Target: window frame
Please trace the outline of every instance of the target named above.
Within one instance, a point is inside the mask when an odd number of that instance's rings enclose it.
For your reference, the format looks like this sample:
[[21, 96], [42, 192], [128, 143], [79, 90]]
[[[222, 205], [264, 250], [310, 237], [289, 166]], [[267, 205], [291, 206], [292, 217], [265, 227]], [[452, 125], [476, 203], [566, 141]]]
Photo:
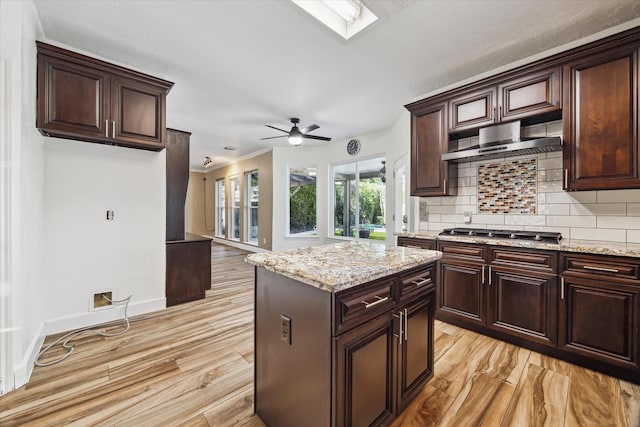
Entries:
[[[227, 200], [226, 193], [226, 180], [225, 177], [214, 180], [214, 237], [226, 238], [227, 227], [226, 226], [226, 215], [227, 211], [226, 200]], [[220, 220], [222, 223], [223, 232], [220, 234]], [[220, 205], [221, 198], [224, 203], [221, 207]], [[221, 185], [223, 187], [221, 192], [220, 189]]]
[[[228, 176], [229, 186], [230, 203], [228, 203], [228, 214], [227, 239], [240, 242], [242, 238], [241, 220], [242, 191], [240, 179], [240, 175]], [[234, 226], [234, 210], [238, 209], [238, 222], [237, 227], [238, 233], [238, 237], [233, 237], [236, 229]], [[236, 182], [239, 195], [238, 196], [238, 207], [235, 206], [235, 191], [234, 182]]]
[[[259, 245], [259, 229], [257, 227], [258, 233], [256, 236], [255, 241], [251, 240], [251, 214], [253, 209], [258, 210], [258, 215], [259, 215], [259, 172], [258, 168], [253, 170], [244, 172], [244, 187], [243, 191], [244, 195], [244, 226], [243, 224], [244, 232], [244, 243], [254, 245]], [[254, 173], [256, 176], [256, 186], [258, 189], [258, 205], [254, 208], [251, 203], [252, 179]], [[254, 225], [258, 227], [258, 222]], [[257, 217], [259, 222], [259, 216]]]
[[[335, 169], [340, 166], [354, 164], [355, 166], [355, 205], [356, 203], [355, 214], [354, 229], [359, 231], [360, 223], [360, 164], [369, 160], [378, 159], [387, 162], [387, 157], [385, 153], [381, 153], [374, 155], [333, 163], [330, 164], [329, 183], [329, 205], [327, 238], [339, 240], [361, 240], [368, 241], [372, 239], [359, 237], [359, 233], [355, 233], [355, 236], [339, 236], [335, 235], [335, 215], [336, 201], [335, 193], [336, 189], [335, 182]], [[390, 172], [387, 169], [386, 176], [385, 186], [388, 190]], [[389, 228], [385, 217], [385, 233], [388, 238]], [[380, 239], [379, 243], [385, 242]], [[387, 191], [384, 192], [386, 197]]]
[[[319, 211], [318, 196], [318, 173], [319, 169], [317, 164], [301, 164], [296, 166], [288, 165], [286, 169], [286, 188], [287, 200], [285, 210], [285, 238], [300, 239], [319, 239], [318, 226]], [[316, 169], [316, 175], [315, 183], [316, 189], [316, 201], [315, 224], [316, 234], [308, 235], [292, 234], [290, 229], [291, 221], [291, 199], [289, 194], [290, 190], [291, 169]]]

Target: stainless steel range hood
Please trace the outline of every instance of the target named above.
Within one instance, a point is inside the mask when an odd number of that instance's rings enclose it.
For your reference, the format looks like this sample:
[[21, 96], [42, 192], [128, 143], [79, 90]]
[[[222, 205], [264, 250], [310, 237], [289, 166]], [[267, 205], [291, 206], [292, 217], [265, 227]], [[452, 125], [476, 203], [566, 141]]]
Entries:
[[528, 155], [562, 150], [562, 139], [559, 137], [521, 138], [521, 123], [519, 121], [509, 123], [480, 129], [479, 134], [479, 145], [460, 150], [442, 154], [441, 159], [455, 163], [494, 159], [509, 156]]

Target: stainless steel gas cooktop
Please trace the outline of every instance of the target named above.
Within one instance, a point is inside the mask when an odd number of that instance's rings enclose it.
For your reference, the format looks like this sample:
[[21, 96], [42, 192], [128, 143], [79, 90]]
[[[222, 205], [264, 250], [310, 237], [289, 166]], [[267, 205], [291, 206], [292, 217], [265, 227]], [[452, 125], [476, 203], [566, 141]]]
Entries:
[[442, 231], [439, 235], [462, 236], [470, 236], [505, 239], [528, 240], [549, 243], [559, 243], [562, 238], [561, 233], [551, 232], [526, 231], [510, 230], [481, 229], [471, 228], [449, 228]]

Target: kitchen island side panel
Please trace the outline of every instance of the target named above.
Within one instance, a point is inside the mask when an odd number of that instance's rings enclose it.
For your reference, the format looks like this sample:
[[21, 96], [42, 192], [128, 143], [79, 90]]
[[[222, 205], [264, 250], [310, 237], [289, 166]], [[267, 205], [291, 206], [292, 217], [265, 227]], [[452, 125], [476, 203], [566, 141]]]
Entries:
[[[267, 426], [278, 427], [320, 426], [325, 427], [331, 425], [331, 322], [332, 316], [331, 293], [269, 271], [261, 267], [256, 267], [255, 283], [255, 410]], [[290, 344], [282, 339], [282, 315], [290, 319]]]

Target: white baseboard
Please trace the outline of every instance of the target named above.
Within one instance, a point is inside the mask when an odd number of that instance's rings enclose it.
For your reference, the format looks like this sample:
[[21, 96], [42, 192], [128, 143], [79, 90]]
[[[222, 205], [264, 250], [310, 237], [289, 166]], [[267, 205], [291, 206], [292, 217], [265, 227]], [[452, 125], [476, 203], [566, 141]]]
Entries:
[[14, 365], [13, 374], [14, 372], [14, 381], [13, 388], [16, 389], [27, 383], [33, 370], [35, 361], [39, 353], [45, 338], [45, 334], [43, 332], [44, 324], [41, 324], [37, 332], [33, 337], [26, 352], [22, 362], [18, 365]]
[[[87, 312], [59, 318], [51, 320], [45, 322], [44, 326], [43, 335], [49, 335], [89, 327], [120, 319], [124, 316], [124, 306], [115, 306], [112, 308]], [[128, 313], [128, 317], [164, 309], [166, 308], [166, 297], [158, 298], [129, 304]]]

